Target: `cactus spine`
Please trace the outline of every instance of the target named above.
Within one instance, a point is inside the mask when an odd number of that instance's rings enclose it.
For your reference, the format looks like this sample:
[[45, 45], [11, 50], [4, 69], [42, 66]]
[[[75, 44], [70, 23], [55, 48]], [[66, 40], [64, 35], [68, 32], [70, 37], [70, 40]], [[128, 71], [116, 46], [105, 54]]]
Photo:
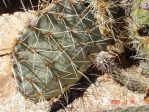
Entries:
[[15, 52], [13, 57], [15, 61], [14, 68], [14, 72], [18, 85], [20, 92], [27, 98], [36, 102], [45, 99], [49, 99], [60, 95], [64, 93], [68, 88], [79, 80], [82, 76], [86, 76], [83, 74], [92, 63], [90, 55], [93, 53], [97, 53], [101, 51], [100, 46], [100, 42], [102, 42], [98, 28], [96, 25], [96, 20], [93, 15], [90, 9], [85, 7], [82, 3], [74, 2], [70, 0], [59, 0], [53, 2], [49, 7], [42, 11], [28, 26], [16, 43]]
[[142, 72], [148, 76], [149, 74], [148, 69], [147, 69], [149, 65], [148, 63], [149, 53], [149, 11], [148, 0], [135, 0], [137, 1], [133, 1], [132, 11], [131, 12], [132, 22], [130, 24], [130, 35], [131, 33], [130, 37], [132, 41], [133, 44], [137, 51], [137, 55], [134, 57], [137, 58], [142, 59], [146, 61], [147, 62], [141, 62], [139, 67], [142, 68]]
[[[101, 60], [102, 59], [101, 63], [98, 62], [98, 64], [96, 64], [99, 69], [105, 72], [109, 72], [112, 73], [112, 76], [114, 80], [122, 85], [127, 87], [130, 90], [141, 93], [145, 93], [145, 91], [148, 85], [140, 81], [135, 79], [135, 78], [123, 75], [122, 76], [121, 70], [116, 67], [116, 64], [113, 63], [115, 62], [113, 59], [115, 54], [116, 54], [115, 58], [116, 58], [122, 54], [124, 50], [124, 46], [126, 46], [129, 39], [128, 36], [128, 29], [130, 25], [130, 30], [131, 34], [130, 38], [132, 38], [133, 42], [132, 42], [135, 46], [135, 42], [137, 39], [138, 37], [138, 41], [139, 45], [136, 47], [140, 47], [142, 41], [141, 38], [143, 39], [144, 43], [143, 47], [139, 48], [139, 53], [144, 52], [144, 55], [146, 51], [143, 51], [146, 49], [145, 46], [147, 47], [146, 43], [148, 42], [148, 38], [141, 37], [141, 34], [139, 37], [138, 31], [142, 30], [142, 28], [145, 29], [146, 33], [148, 32], [146, 24], [147, 25], [149, 22], [149, 16], [147, 8], [140, 8], [140, 6], [144, 7], [145, 1], [139, 0], [136, 2], [137, 1], [133, 1], [132, 6], [131, 16], [133, 20], [133, 21], [127, 23], [126, 22], [126, 16], [127, 18], [129, 14], [125, 13], [121, 15], [121, 9], [124, 9], [125, 5], [124, 7], [123, 3], [118, 0], [114, 1], [106, 0], [97, 1], [99, 0], [93, 0], [92, 3], [95, 8], [96, 11], [95, 16], [97, 18], [97, 22], [101, 25], [100, 31], [104, 38], [105, 37], [114, 37], [115, 42], [111, 46], [109, 42], [109, 44], [106, 49], [108, 52], [106, 56], [110, 55], [109, 56], [113, 58], [109, 58], [105, 59], [99, 57], [97, 60], [99, 59]], [[137, 26], [139, 29], [135, 31], [132, 27]], [[110, 65], [110, 62], [112, 62], [112, 66], [106, 66], [108, 65], [106, 64]], [[110, 68], [108, 69], [105, 67], [109, 67]], [[112, 52], [112, 57], [111, 54], [111, 50]], [[106, 62], [106, 63], [102, 63], [104, 62]], [[110, 71], [109, 69], [110, 69], [112, 70]]]
[[138, 50], [138, 54], [143, 60], [143, 56], [145, 58], [148, 58], [148, 52], [149, 48], [148, 50], [149, 39], [148, 41], [149, 33], [149, 7], [147, 6], [148, 2], [144, 0], [137, 0], [133, 2], [132, 10], [131, 12], [132, 22], [130, 24], [130, 30], [131, 34], [130, 38], [132, 38], [133, 42], [134, 43], [136, 48]]

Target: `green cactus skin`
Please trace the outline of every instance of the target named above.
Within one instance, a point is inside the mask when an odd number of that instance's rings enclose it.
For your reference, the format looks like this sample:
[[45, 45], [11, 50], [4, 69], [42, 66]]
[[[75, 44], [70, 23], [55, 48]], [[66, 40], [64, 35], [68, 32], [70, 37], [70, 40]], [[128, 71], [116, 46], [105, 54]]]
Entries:
[[96, 25], [96, 20], [93, 15], [89, 8], [86, 8], [82, 3], [78, 3], [72, 2], [68, 0], [64, 0], [62, 1], [58, 1], [52, 4], [37, 16], [28, 26], [22, 35], [16, 43], [15, 52], [13, 57], [15, 61], [14, 62], [14, 75], [17, 81], [18, 87], [21, 93], [27, 98], [35, 102], [38, 102], [42, 100], [49, 99], [56, 97], [64, 93], [68, 88], [79, 80], [83, 76], [85, 76], [84, 73], [92, 63], [90, 56], [93, 53], [97, 53], [101, 51], [100, 46], [100, 41], [103, 45], [98, 28]]
[[134, 0], [131, 13], [132, 21], [131, 23], [130, 21], [130, 34], [131, 32], [130, 38], [132, 39], [134, 46], [137, 50], [138, 51], [138, 55], [136, 57], [139, 55], [141, 59], [142, 58], [148, 58], [149, 44], [149, 37], [148, 39], [149, 35], [149, 7], [147, 6], [148, 2], [147, 0]]
[[144, 25], [148, 24], [149, 26], [149, 21], [148, 23], [149, 19], [149, 5], [148, 0], [134, 0], [133, 3], [132, 11], [131, 15], [135, 23], [140, 26], [140, 25]]
[[97, 1], [99, 0], [92, 0], [91, 4], [93, 5], [93, 9], [94, 7], [96, 11], [95, 16], [97, 18], [97, 22], [103, 26], [100, 28], [99, 29], [102, 35], [106, 37], [110, 35], [111, 35], [111, 29], [109, 28], [112, 28], [108, 26], [110, 26], [112, 21], [109, 21], [113, 19], [111, 16], [110, 14], [109, 16], [110, 11], [109, 10], [110, 5], [111, 6], [109, 1], [105, 0]]
[[118, 72], [113, 72], [112, 74], [112, 78], [121, 85], [123, 86], [126, 85], [127, 81], [128, 83], [128, 78], [126, 76], [122, 75], [121, 74], [121, 73], [117, 71]]
[[126, 87], [130, 90], [134, 92], [141, 93], [145, 93], [148, 86], [147, 84], [137, 79], [133, 76], [134, 77], [130, 76], [122, 75], [123, 74], [119, 71], [115, 71], [114, 73], [113, 71], [112, 78], [121, 85]]
[[133, 107], [123, 108], [119, 108], [111, 110], [106, 110], [101, 112], [149, 112], [149, 106], [147, 105], [145, 106]]
[[[122, 41], [121, 37], [125, 35], [126, 31], [125, 27], [126, 27], [124, 8], [121, 5], [120, 0], [92, 0], [91, 3], [93, 7], [95, 10], [95, 14], [94, 14], [97, 19], [97, 21], [100, 25], [101, 27], [99, 29], [104, 38], [110, 37], [111, 38], [118, 39]], [[123, 40], [124, 42], [124, 39]]]
[[132, 22], [130, 22], [130, 35], [131, 33], [130, 37], [134, 46], [134, 47], [137, 51], [137, 52], [136, 56], [133, 57], [140, 59], [147, 60], [146, 62], [141, 62], [139, 67], [142, 69], [142, 73], [148, 75], [149, 73], [148, 68], [147, 70], [149, 63], [147, 61], [148, 61], [149, 55], [149, 5], [148, 0], [134, 0], [133, 3], [131, 14], [132, 20]]
[[142, 70], [142, 75], [146, 77], [147, 78], [149, 78], [149, 66], [148, 62], [141, 62], [139, 66]]

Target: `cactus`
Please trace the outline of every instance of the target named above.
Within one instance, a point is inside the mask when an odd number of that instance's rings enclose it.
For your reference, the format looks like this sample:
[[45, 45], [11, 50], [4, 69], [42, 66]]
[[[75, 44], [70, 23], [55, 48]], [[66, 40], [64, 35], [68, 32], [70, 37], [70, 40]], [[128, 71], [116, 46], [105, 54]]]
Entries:
[[[124, 51], [125, 46], [124, 46], [126, 42], [128, 39], [126, 37], [127, 32], [126, 29], [127, 24], [125, 20], [125, 11], [121, 4], [119, 0], [92, 0], [91, 4], [95, 11], [95, 18], [97, 18], [97, 22], [99, 25], [99, 30], [102, 35], [103, 38], [109, 38], [113, 40], [111, 43], [110, 42], [106, 48], [106, 53], [107, 51], [109, 55], [112, 55], [109, 57], [116, 58], [121, 55]], [[110, 59], [108, 63], [110, 63], [111, 60]], [[108, 67], [107, 71], [109, 69]], [[104, 69], [103, 71], [105, 71]]]
[[113, 79], [121, 85], [126, 87], [130, 90], [134, 92], [141, 93], [145, 93], [148, 86], [148, 83], [146, 82], [144, 82], [141, 80], [134, 77], [136, 76], [132, 75], [132, 77], [129, 73], [129, 76], [124, 75], [119, 71], [114, 71], [112, 75]]
[[0, 3], [1, 4], [7, 8], [9, 4], [10, 5], [11, 4], [10, 0], [2, 0]]
[[100, 44], [101, 42], [103, 45], [103, 40], [102, 40], [98, 29], [98, 25], [96, 25], [96, 20], [93, 15], [89, 7], [85, 7], [82, 3], [77, 2], [73, 2], [70, 0], [62, 0], [58, 1], [55, 1], [44, 10], [33, 20], [29, 24], [25, 30], [20, 38], [16, 41], [16, 45], [14, 51], [13, 60], [14, 58], [14, 63], [13, 70], [15, 78], [16, 78], [19, 90], [25, 97], [35, 102], [43, 100], [52, 99], [50, 98], [56, 97], [64, 93], [69, 87], [75, 83], [83, 76], [85, 77], [85, 71], [89, 68], [92, 63], [91, 54], [97, 53], [101, 51]]
[[[93, 0], [92, 3], [92, 4], [95, 9], [95, 17], [97, 18], [97, 22], [100, 24], [101, 28], [99, 29], [103, 37], [114, 37], [115, 42], [114, 42], [111, 44], [107, 45], [106, 51], [107, 49], [107, 51], [105, 55], [102, 55], [103, 52], [101, 52], [97, 55], [96, 62], [95, 64], [98, 69], [104, 72], [107, 72], [112, 74], [113, 79], [121, 85], [124, 86], [126, 86], [129, 90], [140, 93], [145, 93], [146, 87], [147, 89], [147, 84], [134, 78], [130, 76], [123, 75], [118, 67], [119, 66], [116, 61], [117, 60], [119, 60], [119, 56], [123, 55], [124, 49], [126, 45], [127, 45], [129, 41], [127, 28], [128, 28], [127, 24], [129, 23], [132, 24], [130, 22], [126, 23], [125, 16], [127, 17], [130, 14], [124, 13], [121, 15], [122, 12], [125, 7], [119, 0], [114, 1], [106, 0], [97, 1], [99, 0]], [[134, 1], [131, 17], [132, 16], [136, 16], [135, 11], [133, 11], [137, 8], [134, 8], [136, 4]], [[127, 37], [124, 39], [122, 38]]]
[[115, 39], [116, 39], [120, 38], [119, 39], [124, 35], [125, 29], [124, 27], [126, 22], [125, 21], [125, 16], [124, 9], [121, 5], [120, 1], [118, 0], [92, 0], [92, 4], [94, 9], [95, 9], [95, 17], [97, 18], [97, 22], [100, 26], [98, 27], [101, 29], [99, 29], [104, 38], [110, 37], [111, 39], [111, 37]]
[[149, 8], [148, 1], [146, 0], [137, 0], [133, 2], [131, 14], [132, 20], [130, 23], [130, 37], [134, 46], [135, 49], [136, 47], [137, 52], [136, 56], [133, 56], [136, 58], [146, 60], [146, 62], [140, 62], [140, 66], [138, 66], [142, 69], [142, 73], [145, 75], [146, 73], [147, 77], [149, 73], [147, 68], [148, 68], [149, 49], [149, 37], [148, 39], [149, 35]]
[[135, 48], [137, 49], [138, 53], [136, 57], [138, 58], [142, 58], [142, 59], [146, 58], [147, 60], [148, 56], [148, 52], [149, 48], [148, 49], [149, 39], [148, 41], [149, 33], [149, 8], [147, 4], [148, 4], [148, 2], [144, 0], [137, 0], [133, 2], [132, 10], [131, 12], [132, 22], [130, 22], [130, 33], [131, 33], [130, 37], [132, 40]]
[[142, 70], [141, 72], [143, 73], [141, 74], [147, 78], [149, 78], [149, 66], [148, 62], [141, 62], [139, 66]]
[[44, 7], [49, 4], [50, 1], [51, 3], [51, 0], [1, 0], [0, 3], [0, 14], [5, 13], [12, 13], [16, 11], [20, 11], [35, 10], [39, 10], [43, 8]]
[[105, 110], [101, 112], [148, 112], [149, 110], [149, 106], [142, 106], [136, 107], [132, 106], [134, 107], [123, 108], [119, 108], [111, 110]]
[[102, 51], [101, 52], [97, 54], [95, 60], [94, 59], [94, 64], [95, 68], [96, 68], [100, 71], [104, 73], [108, 72], [106, 73], [112, 73], [114, 67], [116, 66], [113, 59], [112, 58], [112, 54], [111, 56], [108, 52]]
[[[93, 0], [92, 2], [94, 9], [95, 7], [96, 13], [95, 11], [95, 16], [97, 19], [97, 21], [101, 26], [99, 29], [102, 35], [106, 37], [111, 36], [111, 35], [113, 32], [112, 28], [111, 30], [111, 26], [113, 23], [112, 24], [113, 20], [113, 17], [110, 11], [110, 9], [113, 5], [111, 1], [105, 0], [97, 1], [99, 0]], [[114, 34], [113, 35], [114, 37]]]
[[[144, 93], [146, 88], [147, 88], [147, 84], [139, 81], [134, 78], [126, 76], [114, 71], [117, 67], [115, 60], [123, 53], [124, 49], [124, 43], [123, 39], [127, 34], [125, 28], [125, 14], [119, 15], [122, 9], [119, 0], [114, 1], [106, 0], [100, 0], [102, 1], [95, 0], [91, 1], [93, 8], [94, 6], [95, 14], [90, 7], [85, 7], [83, 3], [72, 0], [54, 0], [53, 3], [40, 12], [38, 16], [33, 20], [29, 24], [21, 36], [16, 42], [13, 54], [14, 63], [13, 68], [13, 72], [16, 79], [19, 91], [27, 98], [35, 102], [38, 102], [42, 100], [47, 100], [58, 96], [62, 94], [66, 91], [74, 84], [83, 76], [87, 78], [85, 75], [85, 71], [89, 68], [92, 63], [92, 56], [96, 54], [96, 59], [93, 61], [96, 68], [103, 72], [112, 73], [112, 76], [115, 81], [126, 87], [130, 90], [141, 93]], [[141, 54], [146, 54], [148, 51], [148, 39], [149, 19], [147, 6], [141, 5], [141, 8], [138, 8], [139, 3], [144, 4], [144, 1], [138, 0], [137, 2], [133, 2], [133, 6], [131, 15], [132, 19], [129, 26], [130, 36], [132, 42], [138, 51], [138, 55], [136, 57]], [[144, 67], [147, 65], [141, 63], [140, 66], [143, 70], [143, 73], [146, 72], [148, 73], [148, 68]], [[108, 46], [104, 38], [114, 37], [112, 39], [112, 43], [108, 43]], [[148, 58], [148, 55], [145, 55], [146, 59]], [[99, 52], [104, 49], [106, 51]]]
[[149, 20], [149, 15], [148, 8], [149, 10], [149, 5], [147, 0], [137, 0], [133, 1], [132, 11], [131, 15], [135, 23], [140, 26], [141, 25], [145, 25], [149, 24], [148, 22]]

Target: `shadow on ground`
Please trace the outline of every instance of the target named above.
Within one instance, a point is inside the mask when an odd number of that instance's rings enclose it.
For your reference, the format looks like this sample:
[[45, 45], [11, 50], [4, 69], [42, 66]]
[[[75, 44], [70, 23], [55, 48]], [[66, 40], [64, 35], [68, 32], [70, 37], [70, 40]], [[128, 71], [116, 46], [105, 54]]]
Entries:
[[[83, 96], [84, 93], [88, 87], [90, 87], [91, 84], [95, 84], [95, 82], [98, 77], [103, 75], [103, 73], [92, 67], [90, 67], [87, 72], [86, 77], [82, 77], [78, 82], [77, 84], [73, 86], [67, 91], [65, 93], [62, 97], [59, 98], [59, 100], [53, 103], [50, 110], [48, 111], [51, 112], [56, 112], [67, 107], [67, 105], [71, 104], [74, 100], [82, 96]], [[138, 60], [133, 59], [132, 56], [135, 55], [136, 52], [127, 48], [125, 48], [124, 53], [121, 54], [118, 58], [119, 59], [116, 59], [118, 68], [126, 69], [134, 65], [137, 65], [138, 61]], [[65, 97], [66, 95], [67, 97], [67, 98]]]
[[[53, 103], [50, 110], [48, 111], [51, 112], [57, 112], [58, 110], [66, 108], [66, 106], [70, 104], [76, 99], [82, 96], [83, 96], [84, 93], [88, 87], [90, 87], [91, 84], [94, 84], [97, 78], [103, 74], [92, 67], [87, 71], [86, 77], [88, 78], [83, 77], [79, 80], [77, 84], [73, 86], [67, 91], [65, 93], [62, 97], [59, 98], [59, 100]], [[67, 97], [67, 98], [65, 97], [66, 95]]]

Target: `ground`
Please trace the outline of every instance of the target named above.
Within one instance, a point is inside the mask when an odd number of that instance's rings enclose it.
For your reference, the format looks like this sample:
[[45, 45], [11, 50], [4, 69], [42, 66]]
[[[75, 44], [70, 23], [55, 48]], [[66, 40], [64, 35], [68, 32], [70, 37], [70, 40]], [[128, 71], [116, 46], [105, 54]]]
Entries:
[[[2, 14], [0, 17], [0, 56], [1, 54], [0, 61], [0, 87], [1, 85], [0, 92], [0, 111], [3, 112], [47, 112], [51, 107], [53, 101], [49, 101], [49, 103], [46, 101], [41, 102], [37, 104], [34, 104], [23, 97], [18, 91], [16, 85], [15, 79], [13, 75], [12, 66], [13, 61], [11, 55], [11, 53], [13, 53], [12, 49], [14, 45], [16, 38], [18, 38], [21, 31], [23, 31], [23, 30], [27, 23], [29, 19], [33, 18], [35, 14], [33, 10], [29, 12], [16, 12], [13, 14]], [[125, 87], [120, 85], [113, 80], [110, 74], [106, 74], [102, 75], [99, 73], [99, 77], [96, 79], [95, 83], [91, 84], [85, 91], [83, 94], [83, 96], [76, 99], [64, 109], [70, 112], [95, 112], [103, 110], [107, 110], [119, 107], [125, 107], [134, 106], [147, 105], [144, 101], [145, 92], [144, 94], [140, 94], [130, 91]], [[132, 66], [131, 68], [125, 69], [124, 69], [122, 73], [126, 75], [132, 74], [134, 77], [138, 77], [140, 78], [139, 74], [140, 72], [138, 68]], [[148, 79], [147, 82], [148, 84]]]

